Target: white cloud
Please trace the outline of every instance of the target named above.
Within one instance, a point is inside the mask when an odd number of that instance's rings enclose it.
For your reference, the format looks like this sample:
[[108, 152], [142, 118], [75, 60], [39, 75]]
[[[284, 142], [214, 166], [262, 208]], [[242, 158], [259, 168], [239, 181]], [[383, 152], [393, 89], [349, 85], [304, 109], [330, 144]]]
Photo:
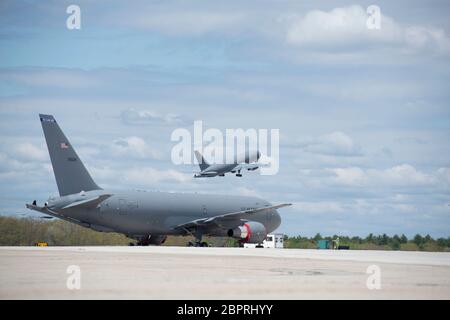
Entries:
[[437, 52], [444, 53], [450, 53], [450, 39], [442, 29], [435, 28], [431, 27], [415, 26], [411, 26], [404, 30], [404, 38], [406, 43], [412, 50], [417, 49], [429, 49]]
[[450, 54], [450, 39], [443, 30], [435, 28], [416, 25], [410, 26], [403, 26], [390, 17], [383, 14], [383, 8], [381, 8], [381, 29], [367, 29], [366, 22], [368, 16], [365, 9], [359, 5], [345, 7], [333, 9], [329, 11], [313, 10], [302, 16], [298, 15], [290, 15], [285, 18], [287, 22], [286, 41], [292, 45], [305, 48], [328, 49], [359, 52], [363, 49], [375, 49], [374, 44], [377, 50], [384, 47], [399, 48], [405, 53], [409, 53], [424, 49], [439, 54]]
[[447, 186], [450, 187], [450, 168], [448, 167], [442, 167], [437, 170], [437, 176], [439, 180], [442, 184]]
[[121, 116], [122, 120], [125, 124], [152, 125], [172, 125], [170, 126], [179, 125], [185, 125], [188, 120], [185, 116], [173, 113], [161, 114], [152, 110], [136, 110], [133, 108], [121, 111]]
[[123, 171], [119, 169], [114, 169], [110, 167], [92, 167], [92, 166], [88, 168], [88, 169], [91, 174], [92, 178], [96, 181], [102, 181], [106, 183], [113, 183], [114, 181], [116, 184], [119, 178], [119, 173]]
[[309, 137], [301, 138], [298, 142], [293, 145], [300, 147], [303, 151], [311, 153], [327, 155], [344, 156], [358, 156], [362, 155], [361, 147], [352, 140], [349, 136], [344, 133], [339, 131], [337, 131], [327, 134], [314, 138]]
[[139, 187], [148, 188], [152, 188], [156, 187], [158, 183], [171, 182], [186, 182], [192, 180], [192, 176], [172, 169], [166, 170], [160, 170], [150, 167], [135, 167], [131, 168], [123, 167], [108, 167], [93, 167], [89, 169], [92, 174], [93, 179], [97, 181], [101, 186], [125, 189]]
[[359, 4], [347, 7], [341, 8], [335, 8], [328, 12], [317, 10], [310, 11], [303, 16], [294, 15], [290, 17], [291, 23], [287, 30], [287, 40], [289, 44], [304, 46], [322, 46], [327, 47], [339, 45], [340, 46], [347, 46], [351, 44], [356, 44], [369, 41], [388, 42], [396, 42], [401, 33], [401, 31], [391, 19], [383, 15], [381, 29], [379, 30], [371, 30], [366, 27], [367, 13]]
[[145, 167], [147, 168], [131, 169], [126, 171], [124, 175], [124, 179], [127, 183], [140, 185], [143, 186], [154, 186], [155, 183], [166, 181], [179, 182], [186, 182], [192, 180], [192, 176], [172, 169], [168, 170], [159, 170], [149, 167]]
[[72, 89], [91, 88], [102, 83], [91, 74], [86, 71], [75, 69], [49, 68], [40, 68], [36, 67], [32, 68], [24, 67], [25, 68], [9, 69], [3, 69], [0, 73], [0, 80], [5, 79], [9, 81], [13, 81], [27, 86], [38, 87], [70, 88]]
[[294, 202], [292, 207], [301, 212], [316, 213], [340, 213], [345, 211], [345, 209], [341, 204], [337, 202], [322, 201], [320, 202]]
[[20, 143], [16, 145], [13, 147], [13, 151], [14, 155], [20, 159], [30, 160], [45, 161], [49, 159], [46, 148], [42, 146], [38, 147], [32, 144], [27, 142], [28, 143]]
[[136, 27], [149, 30], [156, 30], [171, 35], [201, 35], [212, 32], [222, 32], [236, 28], [236, 25], [241, 25], [244, 21], [245, 15], [240, 12], [231, 12], [198, 10], [194, 11], [190, 10], [184, 10], [177, 12], [159, 12], [150, 16], [145, 11], [135, 12], [132, 19], [126, 23], [131, 22]]
[[430, 185], [435, 182], [435, 178], [428, 174], [419, 171], [411, 165], [406, 164], [402, 164], [382, 171], [372, 169], [367, 171], [369, 176], [379, 180], [384, 184], [403, 185], [411, 186], [412, 185]]
[[245, 187], [239, 187], [232, 193], [234, 194], [238, 194], [244, 196], [248, 196], [261, 198], [261, 194], [257, 191], [254, 189], [249, 188]]
[[360, 186], [366, 184], [368, 178], [366, 173], [360, 168], [356, 167], [350, 168], [339, 168], [327, 169], [335, 174], [335, 176], [332, 180], [334, 183], [342, 185]]
[[237, 35], [247, 34], [256, 35], [269, 41], [281, 41], [294, 46], [303, 48], [330, 49], [348, 52], [357, 52], [363, 49], [374, 49], [373, 45], [397, 48], [406, 53], [415, 52], [425, 49], [435, 53], [450, 54], [450, 40], [443, 30], [435, 27], [419, 25], [404, 25], [385, 14], [381, 6], [381, 30], [368, 30], [366, 23], [368, 16], [366, 8], [359, 5], [335, 8], [328, 11], [322, 10], [310, 10], [303, 14], [299, 9], [284, 5], [256, 9], [252, 6], [240, 6], [240, 10], [234, 10], [233, 6], [214, 5], [210, 8], [208, 3], [203, 3], [200, 7], [186, 6], [178, 2], [176, 7], [163, 4], [140, 6], [139, 10], [128, 9], [121, 13], [120, 19], [116, 18], [117, 13], [108, 13], [103, 17], [102, 22], [111, 21], [131, 27], [155, 31], [165, 34], [176, 36], [198, 36], [208, 34], [222, 35], [227, 34]]
[[162, 156], [160, 152], [151, 148], [145, 141], [144, 139], [134, 136], [130, 136], [132, 137], [121, 138], [114, 141], [112, 148], [114, 154], [121, 156], [133, 157], [139, 159], [160, 159]]
[[327, 169], [327, 171], [334, 174], [334, 176], [330, 178], [331, 183], [339, 185], [352, 186], [381, 186], [404, 187], [429, 186], [435, 185], [437, 181], [435, 176], [425, 173], [419, 171], [409, 164], [404, 164], [383, 170], [375, 169], [362, 169], [358, 167], [342, 168], [335, 168]]

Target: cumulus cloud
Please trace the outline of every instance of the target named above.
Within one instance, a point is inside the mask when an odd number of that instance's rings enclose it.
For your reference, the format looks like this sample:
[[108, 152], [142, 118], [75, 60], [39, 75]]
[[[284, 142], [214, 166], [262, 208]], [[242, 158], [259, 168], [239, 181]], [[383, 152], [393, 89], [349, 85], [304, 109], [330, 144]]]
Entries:
[[113, 154], [121, 156], [133, 157], [139, 159], [160, 159], [163, 155], [157, 150], [152, 149], [143, 138], [132, 136], [131, 137], [121, 138], [114, 141], [112, 147]]
[[335, 174], [335, 177], [332, 178], [332, 181], [337, 184], [346, 185], [356, 186], [360, 186], [366, 183], [367, 179], [366, 174], [364, 170], [358, 167], [354, 167], [352, 168], [337, 168], [329, 169], [327, 170]]
[[191, 180], [192, 176], [172, 169], [168, 170], [158, 170], [153, 168], [145, 167], [147, 168], [131, 169], [126, 171], [124, 175], [124, 180], [129, 183], [144, 186], [152, 186], [156, 183], [165, 181], [178, 182], [186, 182]]
[[139, 10], [127, 8], [122, 14], [122, 19], [115, 18], [116, 12], [107, 12], [101, 21], [106, 22], [111, 21], [131, 27], [159, 32], [166, 35], [187, 36], [241, 34], [243, 29], [248, 34], [256, 35], [269, 41], [284, 40], [287, 44], [303, 48], [311, 48], [329, 50], [358, 51], [376, 46], [382, 46], [398, 48], [406, 52], [416, 52], [422, 50], [439, 54], [450, 54], [450, 39], [442, 29], [429, 26], [417, 25], [404, 25], [384, 13], [381, 7], [381, 29], [377, 30], [368, 29], [366, 24], [368, 15], [365, 8], [359, 5], [354, 5], [327, 10], [309, 10], [303, 13], [294, 8], [288, 6], [270, 7], [266, 10], [259, 10], [255, 15], [255, 8], [251, 6], [241, 6], [240, 10], [234, 10], [233, 7], [216, 5], [210, 7], [208, 3], [203, 3], [200, 7], [186, 6], [178, 2], [176, 11], [173, 6], [162, 4], [140, 6]]
[[14, 146], [12, 151], [15, 156], [20, 159], [28, 160], [33, 161], [33, 160], [40, 161], [45, 161], [49, 159], [46, 148], [42, 146], [37, 147], [37, 146], [31, 143], [25, 142], [27, 143], [20, 143]]
[[293, 203], [293, 207], [297, 210], [301, 212], [316, 213], [341, 213], [345, 211], [345, 209], [341, 203], [337, 202], [332, 202], [326, 201], [316, 202], [304, 201], [302, 202], [295, 202]]
[[31, 176], [37, 172], [48, 172], [47, 167], [50, 160], [45, 147], [43, 146], [38, 147], [30, 142], [16, 143], [9, 142], [3, 145], [0, 151], [0, 172], [3, 178], [7, 177], [22, 176], [28, 175]]
[[17, 151], [11, 149], [6, 153], [0, 151], [0, 182], [1, 180], [0, 188], [3, 194], [15, 193], [16, 198], [18, 190], [21, 194], [25, 189], [28, 192], [38, 193], [42, 191], [43, 186], [47, 187], [48, 181], [53, 178], [53, 170], [48, 162], [45, 162], [41, 155], [37, 153], [32, 155], [28, 152], [22, 156], [18, 156]]
[[337, 50], [354, 51], [371, 48], [389, 47], [398, 48], [406, 52], [414, 52], [425, 49], [434, 53], [445, 54], [450, 53], [450, 39], [442, 29], [417, 25], [403, 26], [390, 17], [383, 14], [381, 9], [381, 29], [368, 29], [366, 23], [368, 16], [365, 9], [357, 4], [349, 7], [335, 8], [329, 11], [313, 10], [303, 15], [290, 15], [284, 18], [287, 23], [286, 40], [289, 44], [304, 48], [329, 49]]
[[157, 125], [178, 126], [187, 124], [189, 120], [185, 116], [173, 113], [161, 114], [157, 112], [150, 110], [137, 110], [130, 108], [121, 112], [121, 117], [122, 121], [126, 124], [135, 125]]
[[236, 190], [238, 194], [242, 195], [243, 196], [248, 196], [261, 198], [262, 197], [260, 193], [256, 190], [251, 188], [243, 187], [238, 187]]
[[360, 146], [356, 143], [355, 143], [351, 137], [344, 133], [339, 131], [336, 131], [329, 134], [326, 134], [315, 138], [309, 137], [301, 138], [298, 142], [293, 144], [293, 146], [298, 147], [303, 151], [310, 153], [327, 155], [342, 156], [362, 156], [362, 150]]
[[383, 170], [375, 169], [363, 169], [358, 167], [342, 168], [336, 168], [326, 169], [330, 172], [335, 175], [329, 180], [334, 184], [349, 186], [384, 186], [403, 187], [430, 186], [437, 183], [436, 176], [419, 171], [409, 164], [404, 164]]

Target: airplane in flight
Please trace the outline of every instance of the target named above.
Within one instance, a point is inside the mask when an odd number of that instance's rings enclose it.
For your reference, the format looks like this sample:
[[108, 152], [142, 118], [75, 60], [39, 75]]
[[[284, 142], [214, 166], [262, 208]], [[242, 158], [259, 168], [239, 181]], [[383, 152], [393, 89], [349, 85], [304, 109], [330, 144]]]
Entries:
[[168, 235], [193, 235], [196, 241], [188, 243], [191, 246], [208, 246], [202, 239], [203, 235], [216, 236], [226, 236], [238, 239], [240, 243], [260, 243], [281, 224], [281, 218], [276, 209], [291, 205], [287, 203], [275, 205], [256, 197], [147, 191], [115, 191], [102, 189], [93, 180], [53, 116], [41, 114], [39, 116], [43, 129], [60, 197], [51, 197], [41, 207], [34, 201], [25, 207], [53, 217], [59, 218], [101, 232], [117, 232], [137, 241], [137, 245], [161, 245]]
[[242, 177], [241, 170], [245, 170], [252, 171], [256, 170], [263, 165], [257, 163], [261, 156], [260, 150], [246, 152], [245, 155], [240, 155], [235, 157], [233, 163], [217, 164], [209, 164], [204, 158], [200, 152], [196, 150], [195, 152], [194, 152], [200, 167], [200, 171], [193, 176], [196, 178], [210, 177], [221, 176], [225, 176], [226, 173], [236, 173], [236, 177]]

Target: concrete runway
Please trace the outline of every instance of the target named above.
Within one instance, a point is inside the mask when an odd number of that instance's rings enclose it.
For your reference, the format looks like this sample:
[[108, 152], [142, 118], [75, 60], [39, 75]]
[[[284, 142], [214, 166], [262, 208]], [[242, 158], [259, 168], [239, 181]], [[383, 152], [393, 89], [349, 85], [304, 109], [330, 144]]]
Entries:
[[[271, 249], [165, 247], [0, 247], [0, 299], [350, 299], [450, 299], [450, 253], [407, 252], [389, 251], [350, 251]], [[79, 265], [81, 273], [81, 289], [68, 290], [66, 283], [69, 276], [66, 272], [69, 265]], [[374, 264], [380, 271], [380, 289], [368, 289], [367, 284], [368, 277], [367, 268]]]

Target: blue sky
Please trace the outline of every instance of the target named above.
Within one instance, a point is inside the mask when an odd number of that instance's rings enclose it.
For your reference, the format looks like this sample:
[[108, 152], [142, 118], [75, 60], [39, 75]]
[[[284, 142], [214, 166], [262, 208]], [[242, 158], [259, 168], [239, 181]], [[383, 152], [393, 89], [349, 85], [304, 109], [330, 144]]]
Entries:
[[[293, 202], [293, 207], [281, 210], [283, 221], [280, 231], [293, 235], [336, 234], [365, 235], [369, 233], [450, 235], [450, 89], [450, 4], [445, 1], [381, 1], [377, 2], [317, 1], [134, 1], [132, 6], [125, 1], [2, 1], [0, 5], [0, 214], [27, 214], [24, 203], [36, 198], [42, 201], [57, 192], [37, 113], [53, 113], [99, 185], [111, 189], [136, 188], [154, 190], [256, 195], [273, 202]], [[202, 120], [206, 128], [280, 128], [280, 172], [275, 176], [262, 176], [254, 172], [241, 179], [231, 176], [220, 179], [191, 179], [190, 166], [175, 166], [170, 162], [171, 132], [178, 127], [192, 128], [193, 120]], [[372, 4], [379, 5], [382, 15], [380, 31], [366, 28], [366, 8]], [[68, 30], [66, 8], [74, 3], [81, 7], [81, 30]]]

